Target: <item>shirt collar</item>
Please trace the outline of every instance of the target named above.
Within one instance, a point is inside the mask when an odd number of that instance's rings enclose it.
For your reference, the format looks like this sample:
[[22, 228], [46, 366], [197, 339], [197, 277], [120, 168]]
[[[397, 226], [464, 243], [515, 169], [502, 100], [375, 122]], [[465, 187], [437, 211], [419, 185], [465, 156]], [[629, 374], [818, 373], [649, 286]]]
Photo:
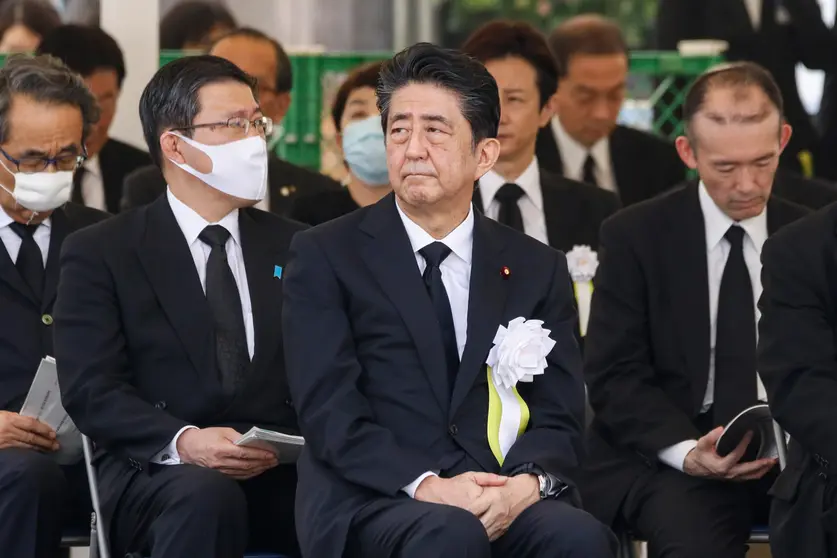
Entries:
[[[471, 264], [473, 241], [474, 213], [472, 204], [466, 219], [444, 238], [439, 241], [445, 244], [453, 253], [467, 264]], [[437, 241], [403, 212], [396, 199], [396, 207], [408, 235], [414, 253]]]
[[707, 251], [711, 252], [724, 237], [730, 226], [737, 224], [745, 231], [755, 246], [758, 253], [760, 253], [763, 245], [767, 238], [767, 227], [766, 208], [757, 216], [737, 222], [732, 219], [717, 206], [708, 193], [702, 180], [699, 185], [699, 200], [704, 219]]
[[86, 172], [97, 177], [101, 177], [101, 168], [99, 160], [98, 154], [89, 158], [84, 162], [83, 166]]
[[492, 169], [479, 179], [479, 189], [484, 209], [490, 205], [499, 189], [507, 183], [513, 183], [519, 186], [539, 210], [543, 210], [543, 202], [538, 161], [535, 156], [530, 164], [519, 177], [514, 180], [507, 180]]
[[600, 140], [589, 149], [582, 145], [569, 135], [563, 127], [557, 114], [551, 121], [551, 125], [565, 168], [565, 174], [577, 174], [580, 178], [583, 173], [583, 166], [588, 155], [591, 154], [599, 171], [606, 174], [610, 172], [611, 164], [610, 159], [609, 138], [605, 137]]
[[237, 245], [241, 246], [238, 215], [239, 209], [234, 210], [216, 223], [210, 223], [188, 206], [175, 197], [170, 188], [167, 191], [167, 198], [170, 206], [175, 218], [185, 237], [189, 246], [193, 245], [205, 227], [214, 224], [220, 225], [230, 232], [231, 236]]
[[[6, 213], [7, 212], [0, 207], [0, 229], [7, 227], [14, 222], [11, 216]], [[48, 229], [51, 228], [51, 217], [47, 217], [40, 225]]]

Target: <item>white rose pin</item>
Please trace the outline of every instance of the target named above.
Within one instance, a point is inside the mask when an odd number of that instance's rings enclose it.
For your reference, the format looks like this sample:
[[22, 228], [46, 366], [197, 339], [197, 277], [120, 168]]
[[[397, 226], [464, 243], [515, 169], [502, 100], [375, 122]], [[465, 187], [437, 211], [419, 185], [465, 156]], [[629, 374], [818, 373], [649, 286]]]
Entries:
[[572, 278], [579, 316], [579, 328], [582, 336], [586, 335], [589, 319], [593, 288], [593, 281], [599, 264], [596, 252], [586, 245], [577, 245], [566, 255], [569, 273]]
[[525, 430], [528, 424], [529, 412], [528, 407], [516, 389], [517, 382], [532, 382], [535, 377], [544, 373], [548, 365], [546, 358], [557, 343], [549, 337], [550, 331], [543, 328], [543, 322], [539, 320], [527, 320], [521, 316], [509, 322], [507, 327], [499, 326], [486, 362], [488, 366], [489, 406], [488, 421], [488, 439], [491, 448], [500, 465], [516, 440]]

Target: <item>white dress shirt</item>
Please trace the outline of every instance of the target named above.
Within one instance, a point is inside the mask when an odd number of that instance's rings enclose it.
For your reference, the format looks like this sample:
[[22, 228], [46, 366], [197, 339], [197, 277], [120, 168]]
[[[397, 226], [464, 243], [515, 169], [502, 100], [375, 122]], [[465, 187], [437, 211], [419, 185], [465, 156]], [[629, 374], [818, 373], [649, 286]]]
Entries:
[[83, 166], [84, 172], [82, 177], [81, 188], [85, 206], [97, 209], [103, 211], [107, 211], [104, 184], [98, 154], [85, 161]]
[[[701, 182], [699, 189], [699, 199], [705, 225], [709, 287], [710, 349], [708, 380], [700, 413], [709, 411], [714, 401], [715, 369], [715, 353], [719, 292], [724, 269], [729, 256], [730, 244], [725, 235], [727, 231], [735, 222], [716, 205]], [[760, 276], [761, 272], [760, 254], [764, 243], [768, 237], [766, 209], [760, 215], [737, 223], [745, 232], [743, 244], [744, 260], [749, 272], [754, 299], [755, 315], [755, 325], [761, 316], [756, 304], [762, 292]], [[658, 455], [661, 461], [676, 469], [682, 470], [685, 457], [697, 444], [696, 440], [687, 440], [660, 451]], [[757, 376], [757, 394], [760, 401], [767, 401], [766, 392], [761, 379]]]
[[[461, 359], [467, 339], [467, 320], [470, 282], [473, 242], [474, 214], [472, 207], [464, 221], [440, 241], [451, 249], [451, 253], [440, 265], [442, 280], [450, 302], [458, 350]], [[407, 233], [416, 259], [419, 274], [423, 274], [427, 263], [418, 251], [437, 240], [428, 233], [406, 215], [396, 203], [398, 211]], [[437, 475], [437, 473], [428, 471], [406, 486], [402, 490], [412, 497], [421, 482], [429, 476]]]
[[743, 0], [752, 25], [755, 30], [759, 30], [761, 25], [761, 20], [763, 4], [763, 0]]
[[563, 176], [578, 181], [583, 181], [584, 166], [589, 154], [595, 162], [594, 175], [600, 188], [618, 193], [618, 186], [612, 168], [609, 145], [609, 139], [606, 137], [600, 140], [589, 149], [579, 143], [569, 135], [563, 127], [557, 114], [551, 121], [551, 126], [560, 154], [563, 165]]
[[548, 240], [539, 169], [537, 158], [533, 158], [532, 162], [520, 176], [513, 180], [507, 180], [492, 169], [479, 180], [479, 190], [485, 215], [494, 220], [498, 219], [500, 204], [494, 197], [500, 188], [507, 183], [515, 183], [523, 190], [524, 194], [517, 203], [522, 215], [525, 233], [543, 243], [548, 245]]
[[[206, 269], [211, 247], [198, 238], [204, 228], [212, 224], [220, 225], [230, 232], [230, 237], [226, 244], [227, 259], [240, 295], [249, 355], [252, 360], [254, 353], [254, 325], [252, 308], [242, 249], [238, 218], [239, 212], [235, 210], [216, 223], [210, 223], [174, 196], [170, 189], [167, 189], [167, 198], [175, 218], [188, 243], [204, 293], [206, 289]], [[193, 426], [187, 426], [180, 430], [173, 439], [170, 444], [152, 458], [151, 462], [167, 465], [180, 464], [180, 458], [176, 448], [177, 441], [182, 433]]]
[[[20, 248], [22, 244], [22, 240], [14, 230], [9, 226], [15, 221], [4, 210], [0, 209], [0, 238], [13, 263], [16, 263]], [[51, 218], [46, 218], [34, 232], [33, 237], [42, 254], [45, 269], [48, 255], [50, 240]]]

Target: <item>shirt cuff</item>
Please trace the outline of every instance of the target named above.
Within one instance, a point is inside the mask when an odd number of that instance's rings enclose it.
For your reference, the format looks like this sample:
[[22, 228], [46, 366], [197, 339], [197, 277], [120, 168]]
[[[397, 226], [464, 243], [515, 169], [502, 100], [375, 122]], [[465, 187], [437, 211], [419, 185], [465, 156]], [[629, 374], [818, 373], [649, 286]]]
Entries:
[[658, 456], [659, 460], [670, 467], [679, 471], [683, 472], [684, 461], [689, 452], [693, 450], [697, 444], [697, 440], [686, 440], [659, 451]]
[[432, 471], [428, 471], [421, 475], [414, 481], [401, 489], [411, 497], [409, 498], [415, 498], [415, 493], [422, 481], [428, 477], [433, 476], [438, 476], [438, 474]]
[[153, 463], [164, 465], [177, 465], [181, 464], [180, 456], [177, 450], [177, 442], [182, 434], [189, 429], [197, 429], [197, 427], [189, 425], [180, 429], [169, 444], [159, 452], [152, 457], [150, 461]]

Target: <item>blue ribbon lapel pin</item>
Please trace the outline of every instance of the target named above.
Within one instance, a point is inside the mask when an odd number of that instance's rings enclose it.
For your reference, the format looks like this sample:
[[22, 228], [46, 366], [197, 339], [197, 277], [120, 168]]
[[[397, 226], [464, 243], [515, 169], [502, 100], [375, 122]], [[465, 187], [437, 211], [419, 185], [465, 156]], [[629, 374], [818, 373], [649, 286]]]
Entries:
[[275, 264], [273, 273], [273, 277], [277, 279], [281, 279], [283, 274], [283, 267]]

